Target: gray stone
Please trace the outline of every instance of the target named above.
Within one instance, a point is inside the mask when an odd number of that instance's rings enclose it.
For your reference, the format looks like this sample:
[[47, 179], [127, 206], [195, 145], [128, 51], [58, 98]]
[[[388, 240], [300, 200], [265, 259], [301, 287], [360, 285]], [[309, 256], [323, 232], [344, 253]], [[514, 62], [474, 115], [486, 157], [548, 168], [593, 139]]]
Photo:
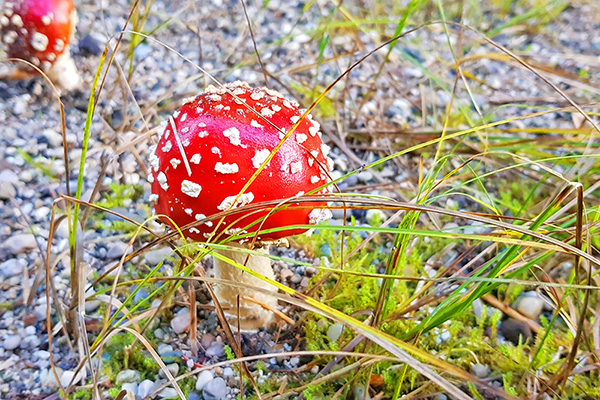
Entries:
[[4, 339], [2, 343], [2, 346], [7, 350], [13, 350], [19, 347], [21, 343], [22, 339], [20, 335], [7, 335]]
[[157, 339], [161, 340], [165, 338], [165, 332], [160, 328], [158, 328], [154, 330], [154, 334]]
[[526, 316], [534, 320], [538, 318], [542, 311], [544, 304], [543, 300], [536, 294], [533, 296], [523, 296], [518, 300], [516, 309], [521, 313]]
[[18, 275], [21, 275], [25, 266], [28, 265], [26, 261], [22, 259], [10, 259], [0, 264], [0, 275], [7, 278]]
[[120, 242], [113, 242], [108, 248], [108, 249], [106, 257], [110, 259], [116, 259], [121, 258], [124, 254], [126, 250], [128, 255], [129, 254], [133, 251], [132, 247], [127, 244], [128, 243]]
[[485, 378], [489, 375], [490, 369], [487, 365], [479, 363], [475, 363], [471, 365], [471, 373], [477, 377], [481, 379]]
[[373, 223], [375, 218], [377, 218], [380, 222], [384, 222], [387, 218], [386, 214], [382, 211], [378, 209], [368, 209], [366, 213], [366, 220], [371, 226]]
[[214, 342], [207, 349], [205, 353], [207, 357], [215, 358], [219, 358], [224, 356], [225, 352], [224, 353], [224, 348], [222, 343]]
[[146, 397], [150, 394], [153, 389], [155, 383], [153, 381], [146, 379], [139, 384], [137, 388], [136, 398], [142, 399]]
[[5, 200], [10, 200], [15, 198], [17, 194], [16, 188], [15, 188], [14, 184], [13, 184], [9, 182], [0, 182], [0, 199]]
[[188, 400], [202, 400], [202, 398], [199, 393], [194, 392], [190, 392], [188, 395]]
[[172, 352], [173, 352], [173, 347], [169, 345], [164, 343], [159, 343], [157, 349], [158, 354], [162, 356], [167, 353]]
[[49, 129], [45, 129], [42, 133], [43, 137], [45, 137], [50, 147], [57, 147], [62, 146], [63, 141], [62, 138], [62, 134], [53, 130]]
[[2, 248], [10, 254], [16, 255], [24, 252], [30, 250], [37, 248], [37, 243], [34, 235], [30, 233], [24, 233], [22, 234], [17, 234], [10, 237], [3, 244]]
[[195, 389], [198, 391], [202, 391], [203, 389], [206, 385], [207, 384], [214, 379], [213, 373], [209, 370], [204, 370], [199, 374], [196, 382]]
[[212, 334], [208, 333], [206, 333], [202, 335], [201, 340], [201, 344], [203, 348], [207, 349], [212, 343], [215, 339], [215, 338]]
[[174, 377], [178, 375], [179, 371], [179, 365], [176, 363], [170, 363], [172, 364], [167, 364], [166, 366], [169, 371]]
[[17, 174], [13, 171], [8, 169], [5, 169], [0, 171], [0, 183], [9, 183], [16, 184], [20, 182], [20, 180]]
[[178, 397], [178, 393], [177, 392], [174, 388], [170, 387], [167, 387], [160, 391], [158, 395], [160, 399], [161, 398], [176, 398]]
[[358, 182], [359, 181], [362, 183], [369, 183], [373, 178], [373, 173], [370, 171], [366, 170], [361, 172], [357, 175]]
[[63, 373], [60, 377], [60, 381], [62, 386], [66, 388], [70, 385], [75, 385], [82, 380], [82, 375], [81, 370], [76, 376], [74, 371], [67, 370], [63, 372]]
[[286, 281], [287, 280], [294, 275], [292, 271], [289, 268], [285, 267], [283, 268], [282, 268], [280, 273], [280, 277], [282, 281]]
[[155, 266], [164, 261], [168, 257], [172, 255], [173, 253], [172, 249], [168, 247], [158, 249], [149, 251], [144, 254], [144, 260], [151, 266]]
[[189, 309], [188, 312], [181, 315], [176, 316], [171, 320], [171, 324], [170, 324], [173, 331], [178, 334], [182, 333], [188, 330], [190, 325], [191, 320], [191, 316], [189, 313]]
[[217, 377], [206, 384], [202, 392], [203, 396], [205, 400], [221, 400], [225, 398], [227, 389], [226, 383], [223, 378]]
[[335, 323], [330, 326], [329, 327], [327, 331], [327, 335], [330, 340], [334, 342], [338, 340], [340, 337], [343, 331], [344, 326], [340, 323]]
[[509, 318], [501, 322], [500, 330], [505, 339], [511, 342], [516, 345], [520, 342], [524, 343], [529, 341], [532, 337], [532, 333], [531, 329], [527, 323], [523, 321], [516, 320], [512, 318]]
[[118, 373], [117, 377], [116, 378], [116, 386], [120, 386], [124, 383], [139, 383], [141, 380], [141, 376], [139, 371], [128, 369], [127, 369]]
[[[59, 387], [58, 382], [52, 369], [48, 368], [43, 370], [40, 375], [40, 378], [42, 387], [46, 388], [50, 390], [57, 390]], [[63, 370], [57, 367], [56, 372], [59, 377], [63, 374]]]
[[132, 393], [135, 395], [137, 393], [138, 387], [138, 385], [139, 384], [131, 382], [133, 383], [124, 383], [121, 387], [121, 389]]

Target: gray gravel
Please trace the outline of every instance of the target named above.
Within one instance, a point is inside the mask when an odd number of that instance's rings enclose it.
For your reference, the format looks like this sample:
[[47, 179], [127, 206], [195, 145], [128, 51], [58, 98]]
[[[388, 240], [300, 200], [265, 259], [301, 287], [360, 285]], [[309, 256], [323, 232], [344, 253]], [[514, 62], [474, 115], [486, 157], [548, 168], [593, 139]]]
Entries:
[[[75, 192], [90, 84], [106, 38], [102, 32], [119, 33], [130, 3], [126, 0], [104, 2], [103, 19], [95, 1], [78, 1], [80, 25], [72, 50], [87, 84], [85, 91], [64, 96], [71, 174], [69, 183], [65, 177], [60, 119], [57, 104], [49, 89], [38, 79], [27, 81], [0, 81], [0, 304], [11, 305], [0, 313], [0, 398], [13, 398], [19, 395], [43, 396], [58, 392], [58, 383], [50, 368], [50, 355], [56, 364], [61, 384], [79, 380], [75, 375], [78, 359], [59, 332], [50, 351], [46, 327], [46, 298], [43, 286], [36, 286], [43, 278], [44, 257], [49, 235], [51, 210], [56, 196], [65, 193], [65, 182]], [[148, 216], [149, 185], [133, 151], [126, 151], [114, 158], [115, 150], [158, 124], [155, 103], [161, 103], [163, 119], [184, 98], [200, 91], [207, 81], [203, 78], [187, 83], [186, 78], [198, 73], [197, 68], [156, 43], [147, 40], [134, 51], [136, 62], [131, 89], [138, 103], [151, 109], [142, 122], [128, 92], [122, 94], [113, 68], [92, 124], [88, 159], [83, 180], [83, 199], [89, 199], [99, 179], [102, 197], [109, 193], [111, 184], [139, 184], [140, 193], [113, 210], [141, 222]], [[439, 60], [452, 60], [443, 31], [423, 29], [410, 37], [393, 51], [395, 82], [385, 73], [374, 87], [373, 99], [354, 110], [366, 84], [348, 86], [347, 109], [356, 112], [352, 125], [344, 128], [354, 153], [338, 148], [330, 141], [335, 169], [331, 175], [337, 178], [398, 148], [398, 143], [376, 132], [428, 126], [432, 121], [422, 119], [415, 106], [423, 101], [441, 108], [450, 103], [448, 92], [430, 89], [422, 69], [408, 59], [413, 58], [435, 73], [440, 73]], [[223, 81], [246, 80], [253, 84], [263, 84], [261, 71], [252, 64], [254, 51], [238, 1], [199, 2], [155, 35]], [[266, 69], [287, 87], [301, 83], [327, 86], [340, 71], [333, 63], [325, 63], [315, 79], [313, 70], [294, 75], [288, 68], [314, 63], [318, 54], [318, 41], [308, 34], [319, 26], [320, 12], [331, 13], [331, 5], [311, 8], [300, 18], [303, 3], [271, 0], [263, 11], [260, 2], [247, 2]], [[593, 84], [600, 84], [600, 67], [584, 57], [560, 56], [575, 53], [597, 58], [600, 54], [600, 35], [589, 38], [593, 23], [585, 6], [570, 8], [547, 28], [552, 32], [560, 32], [556, 41], [553, 35], [501, 35], [495, 40], [516, 52], [525, 51], [538, 55], [540, 61], [571, 72], [587, 71]], [[549, 88], [523, 71], [506, 64], [484, 59], [474, 64], [470, 72], [488, 84], [475, 88], [478, 105], [485, 113], [512, 98], [557, 97]], [[79, 235], [88, 284], [126, 253], [129, 238], [110, 226], [120, 218], [95, 212]], [[386, 164], [379, 170], [365, 170], [339, 183], [341, 189], [398, 198], [398, 190], [414, 191], [419, 156], [408, 154]], [[150, 330], [158, 342], [156, 350], [176, 376], [180, 367], [172, 358], [196, 358], [188, 343], [191, 318], [188, 308], [177, 304], [159, 316]], [[207, 365], [226, 360], [224, 339], [207, 299], [197, 299], [202, 307], [198, 312], [199, 362]], [[238, 375], [229, 367], [200, 372], [190, 399], [233, 399], [239, 387]], [[70, 296], [67, 223], [59, 224], [51, 249], [51, 261], [57, 267], [52, 279], [58, 300], [65, 303]], [[115, 385], [145, 398], [165, 382], [159, 374], [143, 380], [140, 370], [123, 370], [116, 376]], [[143, 279], [139, 264], [152, 268], [165, 261], [160, 271], [171, 276], [176, 265], [168, 259], [174, 254], [169, 247], [157, 247], [130, 262], [124, 272]], [[261, 332], [244, 335], [243, 348], [246, 355], [292, 350], [290, 343], [276, 342], [276, 334]], [[302, 292], [316, 270], [291, 263], [274, 262], [277, 279]], [[532, 337], [528, 327], [508, 318], [502, 322], [502, 335], [514, 342]], [[179, 9], [179, 2], [157, 1], [147, 24], [156, 26]], [[535, 319], [544, 310], [541, 298], [524, 295], [514, 307]], [[551, 114], [527, 121], [530, 126], [574, 127], [571, 117]], [[457, 256], [455, 249], [446, 249], [428, 262], [432, 276]], [[380, 210], [347, 213], [363, 226], [390, 216]], [[444, 230], [476, 234], [490, 232], [486, 225], [454, 223], [444, 225]], [[102, 301], [87, 301], [86, 312], [90, 322], [99, 322], [105, 309]], [[310, 264], [314, 259], [300, 250], [273, 249], [277, 254]], [[340, 34], [335, 40], [338, 52], [354, 51], [356, 43], [352, 36]], [[302, 359], [270, 359], [272, 368], [294, 369], [300, 366]], [[367, 63], [351, 77], [359, 83], [374, 75], [377, 67]], [[496, 112], [497, 118], [524, 114], [528, 110], [508, 106]], [[334, 323], [326, 332], [331, 342], [341, 338], [344, 327]], [[457, 198], [450, 208], [477, 210], [477, 205]], [[362, 31], [359, 36], [368, 50], [380, 42]], [[489, 375], [488, 365], [473, 364], [473, 373], [481, 378]], [[338, 126], [331, 121], [323, 121], [324, 130], [338, 137]], [[332, 224], [342, 225], [345, 213], [335, 209]], [[146, 142], [136, 148], [141, 160], [148, 158]], [[144, 287], [133, 300], [138, 305], [150, 292]], [[170, 386], [159, 393], [160, 398], [177, 396]], [[439, 342], [449, 340], [449, 330], [437, 331]], [[291, 33], [293, 38], [278, 48], [277, 40]], [[459, 105], [470, 107], [467, 95], [459, 95]], [[55, 306], [49, 311], [55, 327], [58, 319]], [[135, 243], [136, 249], [150, 240], [144, 236]], [[150, 222], [149, 228], [162, 233], [160, 225]], [[326, 256], [332, 254], [331, 246], [319, 249]], [[122, 53], [116, 57], [122, 67], [127, 65]], [[103, 162], [107, 162], [105, 176], [100, 179]], [[334, 55], [328, 46], [323, 56], [327, 58]], [[364, 186], [391, 184], [375, 190]], [[474, 53], [491, 51], [484, 45]], [[9, 67], [0, 62], [0, 74]], [[200, 36], [187, 27], [198, 27]], [[176, 100], [171, 104], [164, 100], [173, 96]], [[270, 83], [286, 93], [274, 80]], [[440, 294], [453, 288], [440, 288]], [[203, 264], [210, 271], [210, 260]]]

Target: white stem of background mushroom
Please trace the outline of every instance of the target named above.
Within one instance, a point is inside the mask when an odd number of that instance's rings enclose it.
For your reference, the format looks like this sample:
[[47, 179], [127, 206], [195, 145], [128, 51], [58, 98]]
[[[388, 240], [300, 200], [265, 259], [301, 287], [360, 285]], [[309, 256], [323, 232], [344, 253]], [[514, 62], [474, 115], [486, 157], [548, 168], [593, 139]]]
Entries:
[[182, 158], [188, 174], [188, 176], [191, 176], [192, 174], [190, 166], [183, 146], [182, 144], [179, 136], [174, 122], [174, 118], [170, 115], [169, 119], [178, 147], [182, 156]]
[[[274, 320], [274, 314], [270, 310], [277, 310], [277, 299], [269, 294], [255, 290], [256, 288], [276, 293], [277, 288], [262, 280], [226, 262], [213, 256], [215, 277], [221, 279], [243, 285], [245, 287], [235, 287], [222, 284], [215, 285], [215, 292], [230, 321], [232, 328], [236, 329], [238, 323], [237, 318], [238, 312], [237, 307], [238, 295], [240, 299], [239, 314], [240, 318], [239, 325], [241, 330], [254, 330], [270, 325]], [[215, 252], [236, 262], [243, 265], [248, 257], [248, 262], [244, 265], [265, 277], [275, 280], [274, 273], [268, 256], [269, 252], [268, 247], [253, 250], [262, 253], [266, 256], [245, 253], [236, 249], [249, 249], [245, 245], [237, 243], [228, 243], [229, 246], [234, 248], [230, 250], [222, 249], [214, 249]], [[244, 300], [243, 297], [253, 298], [256, 302]]]

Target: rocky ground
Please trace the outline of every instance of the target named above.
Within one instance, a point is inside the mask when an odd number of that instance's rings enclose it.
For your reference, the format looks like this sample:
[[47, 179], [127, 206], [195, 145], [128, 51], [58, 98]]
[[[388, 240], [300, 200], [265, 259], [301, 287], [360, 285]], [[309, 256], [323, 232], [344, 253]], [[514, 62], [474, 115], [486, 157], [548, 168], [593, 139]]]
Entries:
[[[141, 185], [141, 192], [125, 198], [112, 209], [139, 222], [148, 217], [150, 186], [145, 179], [148, 139], [132, 147], [127, 144], [146, 132], [176, 108], [181, 99], [199, 92], [207, 84], [194, 62], [222, 81], [245, 80], [253, 84], [263, 84], [264, 76], [257, 65], [244, 14], [238, 1], [218, 1], [210, 3], [156, 1], [146, 26], [155, 28], [166, 21], [152, 36], [181, 54], [155, 41], [147, 41], [136, 47], [129, 91], [122, 76], [130, 73], [124, 50], [116, 57], [121, 69], [112, 68], [94, 119], [83, 181], [83, 200], [106, 201], [112, 183]], [[58, 105], [50, 90], [38, 79], [24, 81], [0, 80], [0, 398], [56, 398], [58, 384], [50, 369], [50, 349], [46, 332], [46, 294], [43, 282], [52, 204], [65, 190], [66, 180]], [[339, 119], [323, 118], [324, 138], [333, 149], [335, 178], [405, 146], [405, 142], [376, 132], [425, 127], [436, 122], [413, 112], [423, 100], [443, 109], [452, 97], [444, 90], [429, 90], [423, 68], [452, 81], [443, 71], [452, 58], [443, 29], [434, 27], [419, 30], [395, 49], [387, 72], [374, 84], [375, 92], [370, 101], [357, 102], [360, 93], [367, 89], [379, 63], [368, 61], [349, 76], [354, 84], [333, 93], [348, 100], [334, 103], [339, 109]], [[316, 68], [311, 64], [319, 59], [319, 40], [315, 32], [332, 9], [332, 4], [315, 5], [303, 13], [303, 2], [269, 1], [264, 9], [261, 2], [249, 2], [248, 11], [262, 58], [274, 86], [289, 96], [292, 86], [324, 87], [349, 65], [349, 58], [333, 61]], [[548, 76], [582, 103], [598, 96], [600, 81], [600, 20], [588, 5], [571, 6], [541, 30], [508, 28], [494, 40], [537, 65], [549, 65], [566, 74]], [[107, 38], [118, 34], [129, 11], [129, 1], [102, 2], [76, 1], [80, 20], [72, 51], [87, 85], [82, 90], [63, 96], [71, 169], [70, 192], [75, 190], [91, 81]], [[483, 111], [517, 99], [565, 102], [530, 73], [512, 65], [481, 59], [469, 71], [483, 82], [473, 97]], [[398, 189], [409, 192], [416, 187], [418, 156], [410, 154], [385, 164], [381, 171], [366, 170], [341, 182], [341, 190], [363, 192], [404, 199]], [[94, 230], [86, 226], [81, 233], [89, 280], [114, 264], [127, 250], [128, 236], [111, 225], [119, 218], [106, 215], [93, 219]], [[174, 376], [186, 372], [172, 358], [195, 357], [188, 344], [189, 308], [181, 303], [154, 323], [152, 335], [158, 340], [156, 350]], [[189, 399], [233, 399], [239, 391], [238, 374], [226, 365], [200, 373]], [[198, 316], [199, 362], [209, 364], [227, 360], [223, 334], [206, 298]], [[60, 223], [51, 247], [52, 279], [58, 300], [70, 297], [67, 223]], [[243, 349], [247, 355], [294, 350], [296, 327], [288, 332], [261, 332], [244, 336]], [[381, 39], [374, 29], [351, 33], [337, 32], [322, 57], [354, 51], [356, 57], [373, 48]], [[118, 387], [131, 390], [140, 400], [165, 384], [165, 375], [142, 376], [143, 372], [126, 368], [103, 388]], [[58, 330], [51, 351], [63, 385], [69, 385], [79, 359]], [[303, 292], [316, 269], [293, 263], [278, 262], [275, 267], [278, 279]], [[522, 127], [539, 125], [572, 128], [576, 121], [568, 114], [554, 113], [521, 122]], [[172, 254], [169, 248], [156, 248], [133, 260], [152, 268]], [[535, 316], [542, 312], [542, 301], [532, 292], [515, 306]], [[301, 358], [267, 358], [271, 368], [292, 370], [301, 366]], [[311, 264], [321, 262], [298, 248], [279, 251], [286, 257]], [[100, 320], [104, 305], [98, 300], [89, 300], [85, 307], [89, 321]], [[359, 224], [367, 224], [379, 211], [353, 212]], [[495, 115], [499, 118], [526, 112], [509, 106]], [[177, 396], [169, 386], [157, 394], [163, 399]], [[490, 52], [490, 45], [478, 44], [470, 54]], [[334, 342], [341, 333], [341, 326], [334, 326], [328, 334]], [[136, 293], [135, 304], [148, 296], [146, 288]], [[97, 180], [101, 180], [100, 194], [91, 199]], [[341, 224], [344, 216], [335, 211], [333, 224]], [[571, 80], [569, 76], [586, 76], [584, 83]], [[460, 95], [457, 102], [469, 105], [469, 97]], [[172, 272], [173, 262], [163, 265], [166, 274]], [[487, 228], [473, 226], [473, 234]], [[12, 65], [2, 64], [0, 68], [4, 72]], [[50, 309], [56, 325], [56, 309]], [[143, 237], [136, 248], [149, 239]]]

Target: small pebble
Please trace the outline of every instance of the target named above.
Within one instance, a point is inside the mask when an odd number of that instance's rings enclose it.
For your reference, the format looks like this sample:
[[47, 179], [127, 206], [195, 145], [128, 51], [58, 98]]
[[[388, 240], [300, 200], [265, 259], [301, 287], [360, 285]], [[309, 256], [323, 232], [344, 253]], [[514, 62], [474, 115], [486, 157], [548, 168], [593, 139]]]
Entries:
[[222, 377], [217, 377], [206, 384], [202, 390], [202, 394], [205, 400], [221, 400], [225, 398], [226, 394], [227, 386], [225, 381]]
[[137, 388], [137, 392], [136, 394], [137, 398], [144, 398], [148, 396], [151, 392], [153, 388], [155, 383], [153, 381], [146, 379], [139, 384]]
[[207, 348], [205, 354], [207, 357], [214, 358], [220, 358], [224, 356], [225, 354], [224, 348], [222, 343], [215, 342], [210, 345], [208, 349]]
[[178, 396], [177, 392], [174, 388], [170, 387], [167, 387], [160, 391], [158, 395], [160, 399], [161, 398], [178, 398]]
[[191, 322], [191, 316], [189, 313], [189, 309], [188, 312], [177, 316], [172, 319], [170, 324], [173, 331], [178, 334], [182, 333], [188, 330]]
[[19, 347], [23, 338], [19, 335], [9, 335], [4, 338], [2, 345], [6, 350], [13, 350]]
[[139, 383], [141, 380], [141, 375], [139, 371], [128, 369], [127, 369], [118, 373], [117, 377], [116, 378], [116, 386], [120, 386], [124, 383]]
[[202, 391], [206, 384], [214, 379], [213, 373], [209, 370], [204, 370], [199, 374], [196, 382], [195, 389], [198, 391]]
[[529, 326], [526, 322], [516, 320], [512, 318], [509, 318], [501, 322], [500, 330], [505, 339], [511, 342], [516, 345], [520, 342], [528, 342], [532, 337], [532, 332]]
[[481, 379], [485, 378], [489, 375], [490, 369], [487, 365], [479, 363], [475, 363], [471, 365], [471, 373], [477, 377]]
[[334, 342], [338, 340], [340, 337], [343, 331], [344, 326], [340, 323], [334, 323], [329, 327], [327, 331], [327, 335], [330, 340]]
[[542, 311], [544, 305], [544, 301], [534, 292], [535, 296], [524, 296], [519, 299], [517, 303], [516, 309], [521, 313], [526, 316], [534, 320], [538, 318]]

